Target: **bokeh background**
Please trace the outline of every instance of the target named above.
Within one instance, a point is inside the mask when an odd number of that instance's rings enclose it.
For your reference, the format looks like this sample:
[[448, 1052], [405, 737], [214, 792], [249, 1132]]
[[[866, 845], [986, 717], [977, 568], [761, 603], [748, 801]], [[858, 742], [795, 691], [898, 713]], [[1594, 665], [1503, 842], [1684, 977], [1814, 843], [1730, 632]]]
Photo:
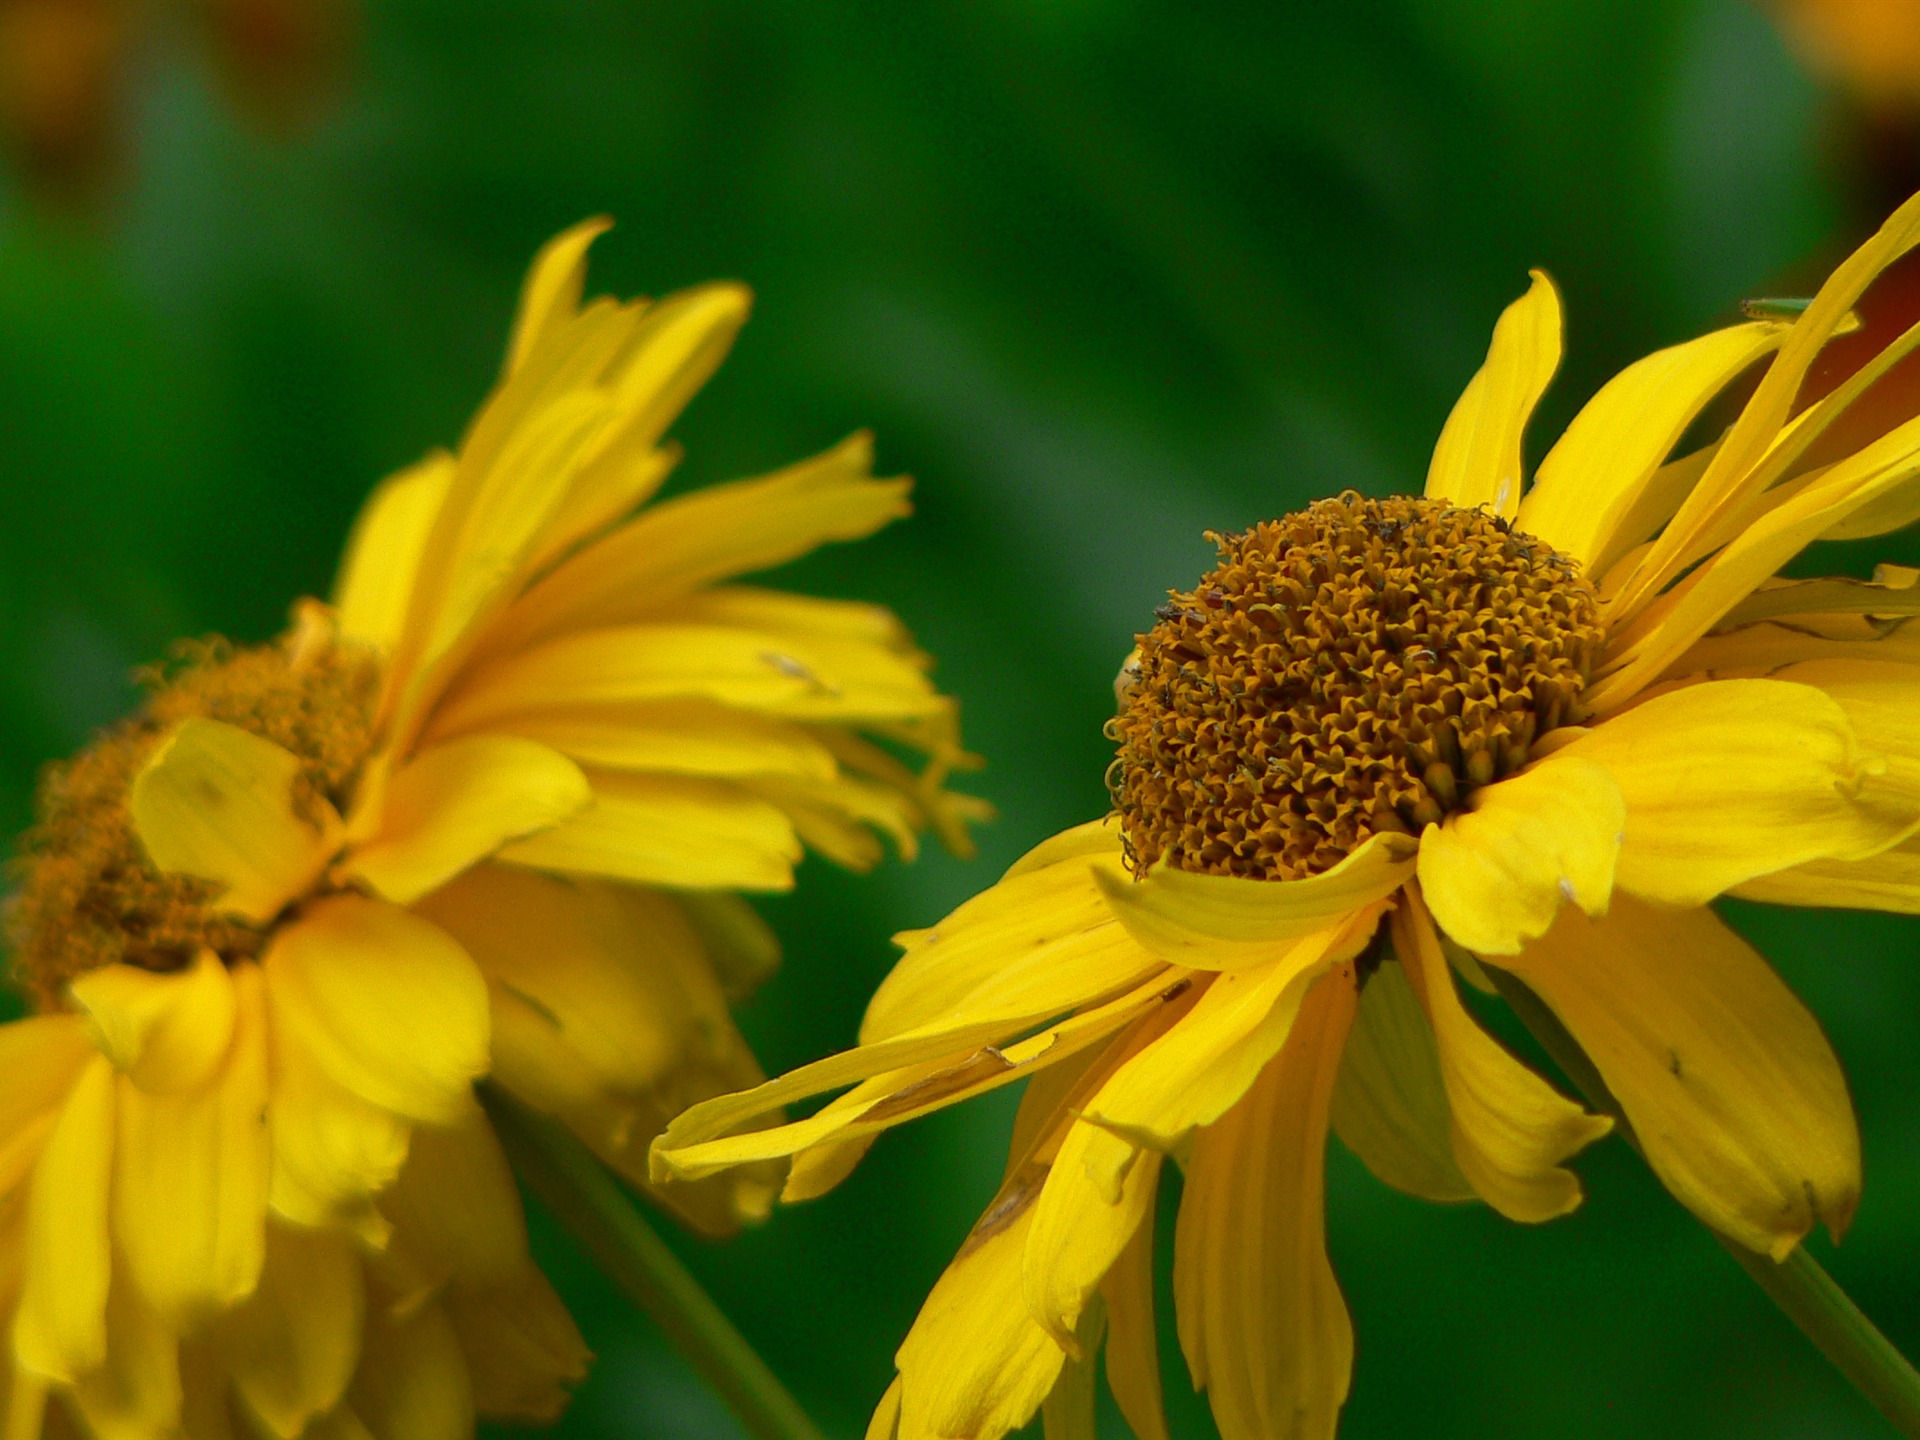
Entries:
[[[1349, 486], [1377, 492], [1418, 486], [1432, 439], [1530, 264], [1550, 269], [1568, 300], [1571, 349], [1535, 442], [1622, 362], [1732, 316], [1742, 296], [1798, 292], [1911, 185], [1914, 122], [1892, 39], [1855, 47], [1887, 73], [1853, 81], [1746, 0], [1353, 0], [1337, 5], [1106, 0], [930, 0], [774, 5], [743, 0], [407, 0], [5, 0], [0, 5], [0, 112], [9, 142], [0, 193], [0, 820], [24, 824], [36, 769], [133, 704], [128, 672], [181, 635], [270, 636], [295, 594], [324, 592], [351, 515], [374, 479], [456, 436], [493, 377], [520, 271], [543, 238], [591, 212], [620, 219], [596, 252], [594, 287], [629, 295], [734, 275], [761, 297], [733, 359], [681, 423], [685, 486], [767, 469], [871, 425], [885, 469], [917, 476], [917, 515], [877, 539], [795, 565], [782, 583], [889, 603], [919, 632], [989, 766], [974, 783], [1001, 811], [971, 864], [937, 856], [861, 879], [809, 861], [797, 893], [764, 902], [789, 956], [742, 1018], [770, 1070], [846, 1044], [900, 928], [927, 923], [1045, 835], [1103, 811], [1111, 675], [1156, 602], [1206, 568], [1205, 528], [1233, 528]], [[1836, 1437], [1890, 1433], [1615, 1141], [1581, 1161], [1591, 1200], [1575, 1217], [1537, 1230], [1392, 1194], [1334, 1146], [1329, 1241], [1360, 1335], [1347, 1437]], [[1004, 1094], [892, 1134], [842, 1189], [721, 1247], [680, 1243], [688, 1261], [832, 1434], [857, 1435], [918, 1304], [995, 1185], [1012, 1108]], [[1823, 1017], [1850, 1072], [1864, 1127], [1869, 1186], [1852, 1234], [1815, 1248], [1899, 1344], [1920, 1352], [1920, 925], [1892, 917], [1780, 915], [1749, 906], [1734, 913]], [[661, 1342], [546, 1224], [536, 1238], [601, 1358], [561, 1429], [572, 1440], [701, 1440], [738, 1431]], [[1165, 1349], [1176, 1436], [1212, 1435], [1168, 1332]]]

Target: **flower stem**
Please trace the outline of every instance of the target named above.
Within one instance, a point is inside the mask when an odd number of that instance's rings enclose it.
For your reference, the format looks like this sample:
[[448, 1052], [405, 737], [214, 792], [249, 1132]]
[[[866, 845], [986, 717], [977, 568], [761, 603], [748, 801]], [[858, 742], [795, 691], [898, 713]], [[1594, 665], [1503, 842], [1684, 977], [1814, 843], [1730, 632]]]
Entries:
[[824, 1440], [821, 1432], [592, 1153], [563, 1126], [522, 1106], [493, 1085], [482, 1085], [480, 1095], [517, 1174], [552, 1211], [600, 1269], [659, 1326], [675, 1349], [730, 1407], [754, 1440]]
[[[1920, 1440], [1920, 1373], [1893, 1345], [1801, 1244], [1780, 1264], [1709, 1227], [1709, 1231], [1759, 1286], [1843, 1375], [1902, 1435]], [[1614, 1118], [1617, 1132], [1645, 1159], [1645, 1152], [1623, 1110], [1591, 1060], [1549, 1007], [1517, 977], [1489, 965], [1484, 967], [1508, 1005], [1595, 1109]]]

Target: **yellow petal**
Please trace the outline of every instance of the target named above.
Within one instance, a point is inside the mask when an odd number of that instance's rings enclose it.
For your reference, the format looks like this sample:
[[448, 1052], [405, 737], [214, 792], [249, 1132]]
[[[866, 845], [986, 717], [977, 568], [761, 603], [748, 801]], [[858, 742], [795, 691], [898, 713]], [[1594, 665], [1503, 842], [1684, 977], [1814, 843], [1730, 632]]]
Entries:
[[1881, 564], [1872, 580], [1832, 577], [1805, 580], [1781, 579], [1770, 580], [1729, 612], [1722, 624], [1726, 628], [1782, 617], [1845, 614], [1884, 616], [1920, 614], [1920, 568]]
[[1063, 1351], [1027, 1314], [1023, 1298], [1022, 1261], [1032, 1221], [1031, 1205], [1008, 1216], [1005, 1202], [996, 1202], [935, 1285], [896, 1356], [901, 1386], [899, 1429], [900, 1440], [932, 1440], [936, 1437], [1002, 1435], [1027, 1423], [1051, 1390], [1066, 1358]]
[[391, 649], [400, 637], [423, 550], [455, 472], [455, 459], [444, 451], [436, 451], [382, 482], [365, 503], [349, 538], [334, 592], [339, 628], [342, 637]]
[[1362, 988], [1356, 1021], [1347, 1043], [1332, 1103], [1332, 1126], [1341, 1141], [1384, 1183], [1427, 1200], [1446, 1203], [1472, 1199], [1476, 1193], [1453, 1159], [1451, 1115], [1432, 1029], [1406, 975], [1405, 962], [1390, 959], [1375, 971]]
[[543, 339], [576, 314], [584, 288], [588, 250], [594, 241], [613, 227], [612, 219], [599, 215], [578, 223], [547, 242], [536, 255], [524, 282], [509, 342], [506, 367], [509, 374], [518, 369]]
[[275, 1023], [293, 1033], [335, 1081], [371, 1103], [427, 1123], [449, 1123], [465, 1115], [472, 1104], [470, 1084], [488, 1068], [487, 990], [477, 968], [461, 948], [436, 926], [396, 907], [352, 895], [320, 902], [279, 933], [264, 962]]
[[70, 1393], [89, 1432], [100, 1440], [146, 1440], [177, 1433], [183, 1399], [177, 1331], [123, 1286], [114, 1286], [106, 1307], [108, 1342], [102, 1367], [82, 1377]]
[[780, 775], [829, 780], [838, 772], [832, 753], [806, 727], [733, 710], [706, 700], [669, 700], [628, 705], [543, 710], [506, 721], [512, 732], [551, 747], [582, 763], [605, 769], [717, 777]]
[[48, 1379], [70, 1384], [103, 1362], [107, 1338], [105, 1313], [110, 1279], [109, 1196], [115, 1128], [115, 1072], [106, 1057], [97, 1057], [81, 1071], [35, 1165], [28, 1196], [25, 1274], [13, 1328], [14, 1353], [19, 1366]]
[[342, 1396], [359, 1360], [365, 1303], [360, 1263], [347, 1238], [334, 1234], [276, 1225], [269, 1227], [259, 1287], [244, 1304], [214, 1324], [213, 1344], [243, 1404], [267, 1431], [283, 1440], [294, 1440], [314, 1418], [332, 1409]]
[[1590, 1056], [1630, 1120], [1657, 1175], [1704, 1222], [1754, 1249], [1783, 1258], [1819, 1217], [1837, 1236], [1851, 1219], [1861, 1183], [1858, 1135], [1843, 1075], [1817, 1023], [1757, 953], [1708, 910], [1667, 911], [1623, 897], [1603, 922], [1571, 914], [1509, 965], [1553, 1010]]
[[949, 704], [932, 686], [918, 657], [865, 641], [808, 636], [716, 624], [673, 621], [572, 631], [476, 670], [436, 717], [433, 735], [443, 737], [480, 729], [511, 729], [555, 710], [568, 712], [673, 700], [704, 699], [771, 716], [796, 720], [870, 723], [922, 719], [946, 714]]
[[1286, 1041], [1304, 998], [1318, 977], [1355, 954], [1368, 942], [1378, 921], [1379, 908], [1369, 908], [1344, 923], [1299, 940], [1277, 960], [1262, 968], [1229, 971], [1214, 977], [1193, 1008], [1154, 1043], [1119, 1069], [1087, 1106], [1085, 1118], [1144, 1145], [1171, 1151], [1196, 1128], [1211, 1125], [1243, 1096]]
[[463, 1286], [479, 1288], [512, 1283], [527, 1263], [526, 1227], [512, 1173], [489, 1124], [478, 1109], [454, 1126], [421, 1126], [414, 1129], [408, 1160], [393, 1188], [380, 1198], [381, 1209], [396, 1226], [393, 1247], [402, 1247], [426, 1284], [436, 1288], [450, 1279]]
[[593, 772], [594, 802], [587, 810], [549, 831], [503, 847], [498, 858], [513, 864], [640, 883], [692, 889], [784, 890], [792, 887], [792, 869], [803, 853], [790, 821], [775, 806], [727, 783], [682, 777]]
[[[1859, 859], [1892, 845], [1920, 818], [1920, 808], [1864, 784], [1884, 763], [1863, 751], [1840, 704], [1814, 687], [1767, 679], [1739, 679], [1694, 684], [1660, 695], [1604, 722], [1546, 763], [1579, 757], [1604, 765], [1626, 801], [1627, 819], [1616, 875], [1618, 888], [1667, 905], [1695, 906], [1757, 876], [1817, 858]], [[1457, 934], [1470, 949], [1484, 948]]]
[[[1739, 529], [1724, 546], [1646, 608], [1613, 640], [1610, 655], [1582, 700], [1603, 713], [1621, 708], [1807, 545], [1882, 496], [1920, 475], [1920, 419], [1909, 421], [1859, 451], [1808, 478]], [[1614, 608], [1624, 616], [1627, 598], [1624, 593]]]
[[470, 1440], [474, 1425], [472, 1390], [456, 1333], [438, 1304], [430, 1304], [403, 1318], [377, 1309], [368, 1315], [362, 1361], [349, 1392], [350, 1404], [376, 1440]]
[[865, 1045], [942, 1020], [966, 1021], [1058, 1013], [1138, 983], [1163, 963], [1133, 940], [1119, 925], [1095, 876], [1121, 871], [1118, 852], [1092, 859], [1080, 858], [1014, 873], [964, 904], [929, 929], [895, 937], [906, 951], [871, 999], [859, 1036]]
[[[593, 384], [556, 384], [545, 394], [531, 375], [512, 380], [483, 407], [462, 445], [455, 474], [426, 541], [408, 613], [392, 655], [384, 715], [389, 744], [400, 754], [409, 748], [439, 695], [522, 585], [548, 522], [563, 505], [579, 469], [605, 440], [614, 421], [611, 396]], [[592, 356], [596, 326], [584, 324], [572, 343]], [[606, 317], [617, 332], [630, 327], [618, 317]]]
[[1120, 1140], [1083, 1120], [1070, 1123], [1035, 1204], [1023, 1265], [1026, 1308], [1061, 1348], [1076, 1358], [1090, 1358], [1090, 1346], [1081, 1321], [1104, 1279], [1150, 1214], [1160, 1175], [1160, 1156], [1146, 1152], [1121, 1165], [1125, 1172], [1117, 1198], [1104, 1193], [1101, 1177], [1089, 1172], [1089, 1151]]
[[362, 1098], [330, 1077], [299, 1034], [287, 1026], [277, 1005], [270, 1005], [274, 1062], [274, 1088], [269, 1118], [274, 1154], [269, 1199], [273, 1211], [299, 1226], [322, 1227], [344, 1222], [376, 1241], [384, 1241], [385, 1225], [372, 1210], [370, 1196], [386, 1188], [397, 1175], [407, 1153], [409, 1126], [399, 1116]]
[[1908, 840], [1893, 848], [1859, 861], [1814, 860], [1752, 880], [1728, 892], [1736, 897], [1774, 904], [1815, 907], [1836, 907], [1920, 914], [1920, 841]]
[[1348, 1387], [1353, 1349], [1351, 1323], [1324, 1248], [1324, 1159], [1331, 1094], [1356, 1001], [1352, 973], [1339, 970], [1314, 987], [1285, 1048], [1233, 1110], [1195, 1137], [1176, 1230], [1174, 1285], [1180, 1337], [1196, 1387], [1207, 1389], [1222, 1440], [1331, 1440]]
[[102, 1051], [137, 1087], [156, 1094], [182, 1093], [203, 1086], [226, 1055], [234, 1030], [237, 1003], [235, 988], [226, 965], [211, 950], [202, 950], [188, 970], [163, 974], [128, 965], [105, 966], [78, 977], [69, 987]]
[[1561, 311], [1557, 293], [1545, 273], [1535, 270], [1528, 293], [1508, 307], [1497, 322], [1486, 361], [1464, 391], [1447, 420], [1432, 457], [1425, 488], [1426, 497], [1447, 500], [1460, 507], [1489, 506], [1496, 515], [1512, 518], [1520, 502], [1523, 433], [1533, 410], [1557, 368], [1561, 350]]
[[1920, 822], [1920, 729], [1914, 718], [1920, 711], [1920, 665], [1864, 660], [1828, 660], [1788, 666], [1775, 672], [1772, 679], [1815, 687], [1839, 704], [1862, 747], [1885, 762], [1885, 770], [1868, 778], [1868, 789], [1913, 805], [1916, 822]]
[[1703, 407], [1750, 366], [1779, 347], [1790, 327], [1778, 322], [1758, 322], [1729, 327], [1646, 357], [1619, 373], [1595, 394], [1540, 463], [1533, 486], [1519, 507], [1518, 527], [1577, 560], [1592, 574], [1641, 494]]
[[472, 1382], [475, 1409], [486, 1417], [548, 1422], [556, 1420], [569, 1399], [568, 1388], [584, 1378], [591, 1355], [561, 1300], [537, 1268], [527, 1263], [508, 1284], [476, 1293], [452, 1292], [442, 1302], [458, 1338]]
[[1785, 428], [1805, 376], [1821, 349], [1843, 327], [1851, 308], [1875, 277], [1920, 239], [1920, 205], [1910, 201], [1894, 213], [1873, 236], [1834, 271], [1792, 327], [1771, 364], [1719, 448], [1706, 474], [1657, 543], [1641, 569], [1651, 587], [1664, 582], [1675, 559], [1689, 552], [1703, 534], [1774, 477], [1760, 464]]
[[294, 812], [292, 789], [301, 764], [290, 752], [250, 732], [217, 721], [195, 718], [183, 721], [157, 749], [133, 783], [129, 802], [134, 825], [148, 854], [160, 870], [215, 882], [224, 887], [218, 902], [221, 909], [255, 922], [268, 920], [316, 879], [326, 863], [339, 823], [320, 798], [323, 823], [319, 831]]
[[1420, 1002], [1432, 1030], [1449, 1109], [1452, 1150], [1457, 1167], [1481, 1198], [1511, 1220], [1539, 1223], [1576, 1209], [1582, 1195], [1577, 1178], [1560, 1163], [1609, 1131], [1610, 1120], [1587, 1114], [1516, 1060], [1464, 1010], [1438, 940], [1417, 896], [1409, 894], [1406, 905], [1394, 915], [1394, 943], [1408, 982]]
[[549, 747], [515, 736], [486, 734], [427, 748], [390, 777], [378, 835], [350, 856], [344, 872], [398, 904], [410, 904], [511, 841], [551, 828], [586, 808], [593, 800], [588, 781], [575, 763]]
[[1096, 1294], [1082, 1323], [1084, 1355], [1070, 1355], [1042, 1406], [1042, 1431], [1044, 1440], [1098, 1440], [1097, 1413], [1096, 1355], [1103, 1342], [1105, 1325], [1104, 1307]]
[[1490, 955], [1514, 953], [1529, 939], [1546, 931], [1564, 901], [1575, 902], [1590, 913], [1604, 913], [1611, 894], [1628, 811], [1613, 773], [1584, 752], [1563, 751], [1476, 793], [1470, 809], [1454, 813], [1441, 825], [1429, 825], [1420, 840], [1418, 876], [1428, 903], [1446, 934], [1470, 951]]
[[1268, 962], [1297, 940], [1387, 896], [1412, 875], [1416, 841], [1406, 835], [1384, 832], [1374, 835], [1328, 872], [1297, 881], [1265, 881], [1192, 873], [1162, 864], [1154, 867], [1142, 881], [1131, 881], [1118, 865], [1105, 866], [1096, 875], [1115, 914], [1139, 942], [1167, 960], [1194, 969], [1223, 970]]
[[[652, 1163], [655, 1177], [697, 1178], [735, 1164], [784, 1156], [827, 1141], [839, 1144], [1027, 1077], [1032, 1071], [1064, 1061], [1136, 1021], [1184, 998], [1190, 988], [1188, 981], [1158, 979], [1004, 1047], [991, 1043], [1011, 1029], [1005, 1021], [984, 1022], [960, 1029], [942, 1025], [898, 1036], [802, 1067], [748, 1091], [703, 1102], [679, 1115], [654, 1145]], [[835, 1100], [806, 1119], [766, 1129], [735, 1133], [792, 1101], [870, 1079], [875, 1081]]]
[[81, 1070], [97, 1053], [94, 1043], [78, 1016], [53, 1014], [17, 1019], [0, 1026], [0, 1071], [8, 1080], [0, 1090], [0, 1195], [11, 1193], [40, 1153], [42, 1143], [55, 1123]]
[[872, 440], [864, 432], [811, 459], [761, 478], [711, 487], [658, 504], [561, 565], [527, 592], [503, 619], [497, 643], [503, 650], [570, 630], [613, 624], [715, 580], [771, 568], [832, 540], [860, 539], [908, 512], [906, 480], [875, 481], [871, 476]]
[[1129, 1242], [1102, 1282], [1101, 1291], [1108, 1317], [1108, 1335], [1104, 1351], [1108, 1389], [1137, 1440], [1169, 1440], [1163, 1402], [1154, 1307], [1154, 1229], [1152, 1197]]
[[183, 1329], [237, 1303], [252, 1291], [260, 1273], [270, 1165], [266, 1022], [258, 968], [249, 964], [234, 974], [239, 1003], [232, 1044], [221, 1071], [197, 1092], [149, 1095], [129, 1077], [120, 1084], [114, 1177], [114, 1227], [128, 1272], [145, 1301], [169, 1327]]

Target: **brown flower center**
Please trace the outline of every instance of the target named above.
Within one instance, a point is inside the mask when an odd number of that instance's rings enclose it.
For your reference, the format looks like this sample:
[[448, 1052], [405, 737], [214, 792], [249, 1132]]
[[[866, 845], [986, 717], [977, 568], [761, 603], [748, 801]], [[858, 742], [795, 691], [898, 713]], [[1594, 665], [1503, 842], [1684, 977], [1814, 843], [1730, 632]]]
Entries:
[[189, 877], [162, 874], [152, 865], [132, 825], [128, 807], [129, 788], [162, 737], [181, 720], [200, 716], [237, 726], [282, 746], [303, 760], [294, 798], [295, 807], [318, 811], [320, 800], [344, 810], [358, 771], [372, 749], [378, 663], [369, 653], [334, 643], [328, 628], [303, 624], [275, 643], [240, 650], [221, 640], [182, 643], [171, 661], [141, 675], [150, 692], [142, 711], [107, 730], [71, 760], [49, 766], [38, 785], [36, 824], [21, 838], [12, 867], [16, 890], [5, 906], [5, 930], [15, 978], [42, 1010], [61, 1008], [65, 984], [90, 969], [121, 962], [161, 971], [183, 967], [204, 947], [230, 962], [259, 953], [266, 932], [213, 909], [218, 886]]
[[1376, 500], [1349, 493], [1216, 541], [1221, 561], [1192, 592], [1173, 592], [1122, 678], [1122, 709], [1107, 731], [1119, 748], [1108, 778], [1135, 873], [1161, 860], [1189, 871], [1266, 879], [1296, 879], [1329, 869], [1379, 830], [1418, 831], [1462, 804], [1474, 789], [1522, 767], [1538, 737], [1572, 719], [1602, 637], [1595, 596], [1573, 561], [1488, 513], [1412, 496]]

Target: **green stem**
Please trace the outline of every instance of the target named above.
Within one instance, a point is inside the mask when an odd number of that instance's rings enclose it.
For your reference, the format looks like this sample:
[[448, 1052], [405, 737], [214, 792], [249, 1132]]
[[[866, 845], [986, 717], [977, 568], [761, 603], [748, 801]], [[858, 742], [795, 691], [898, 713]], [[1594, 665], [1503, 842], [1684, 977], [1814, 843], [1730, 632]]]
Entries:
[[[1780, 1264], [1709, 1227], [1710, 1232], [1758, 1285], [1863, 1396], [1903, 1435], [1920, 1440], [1920, 1374], [1801, 1244]], [[1584, 1050], [1543, 1001], [1517, 977], [1491, 966], [1484, 966], [1503, 998], [1594, 1108], [1614, 1118], [1616, 1131], [1644, 1158], [1646, 1153], [1619, 1103]]]
[[822, 1433], [663, 1240], [601, 1163], [563, 1126], [529, 1110], [492, 1085], [483, 1085], [480, 1095], [517, 1174], [560, 1220], [604, 1274], [657, 1323], [670, 1342], [734, 1412], [754, 1440], [823, 1440]]

